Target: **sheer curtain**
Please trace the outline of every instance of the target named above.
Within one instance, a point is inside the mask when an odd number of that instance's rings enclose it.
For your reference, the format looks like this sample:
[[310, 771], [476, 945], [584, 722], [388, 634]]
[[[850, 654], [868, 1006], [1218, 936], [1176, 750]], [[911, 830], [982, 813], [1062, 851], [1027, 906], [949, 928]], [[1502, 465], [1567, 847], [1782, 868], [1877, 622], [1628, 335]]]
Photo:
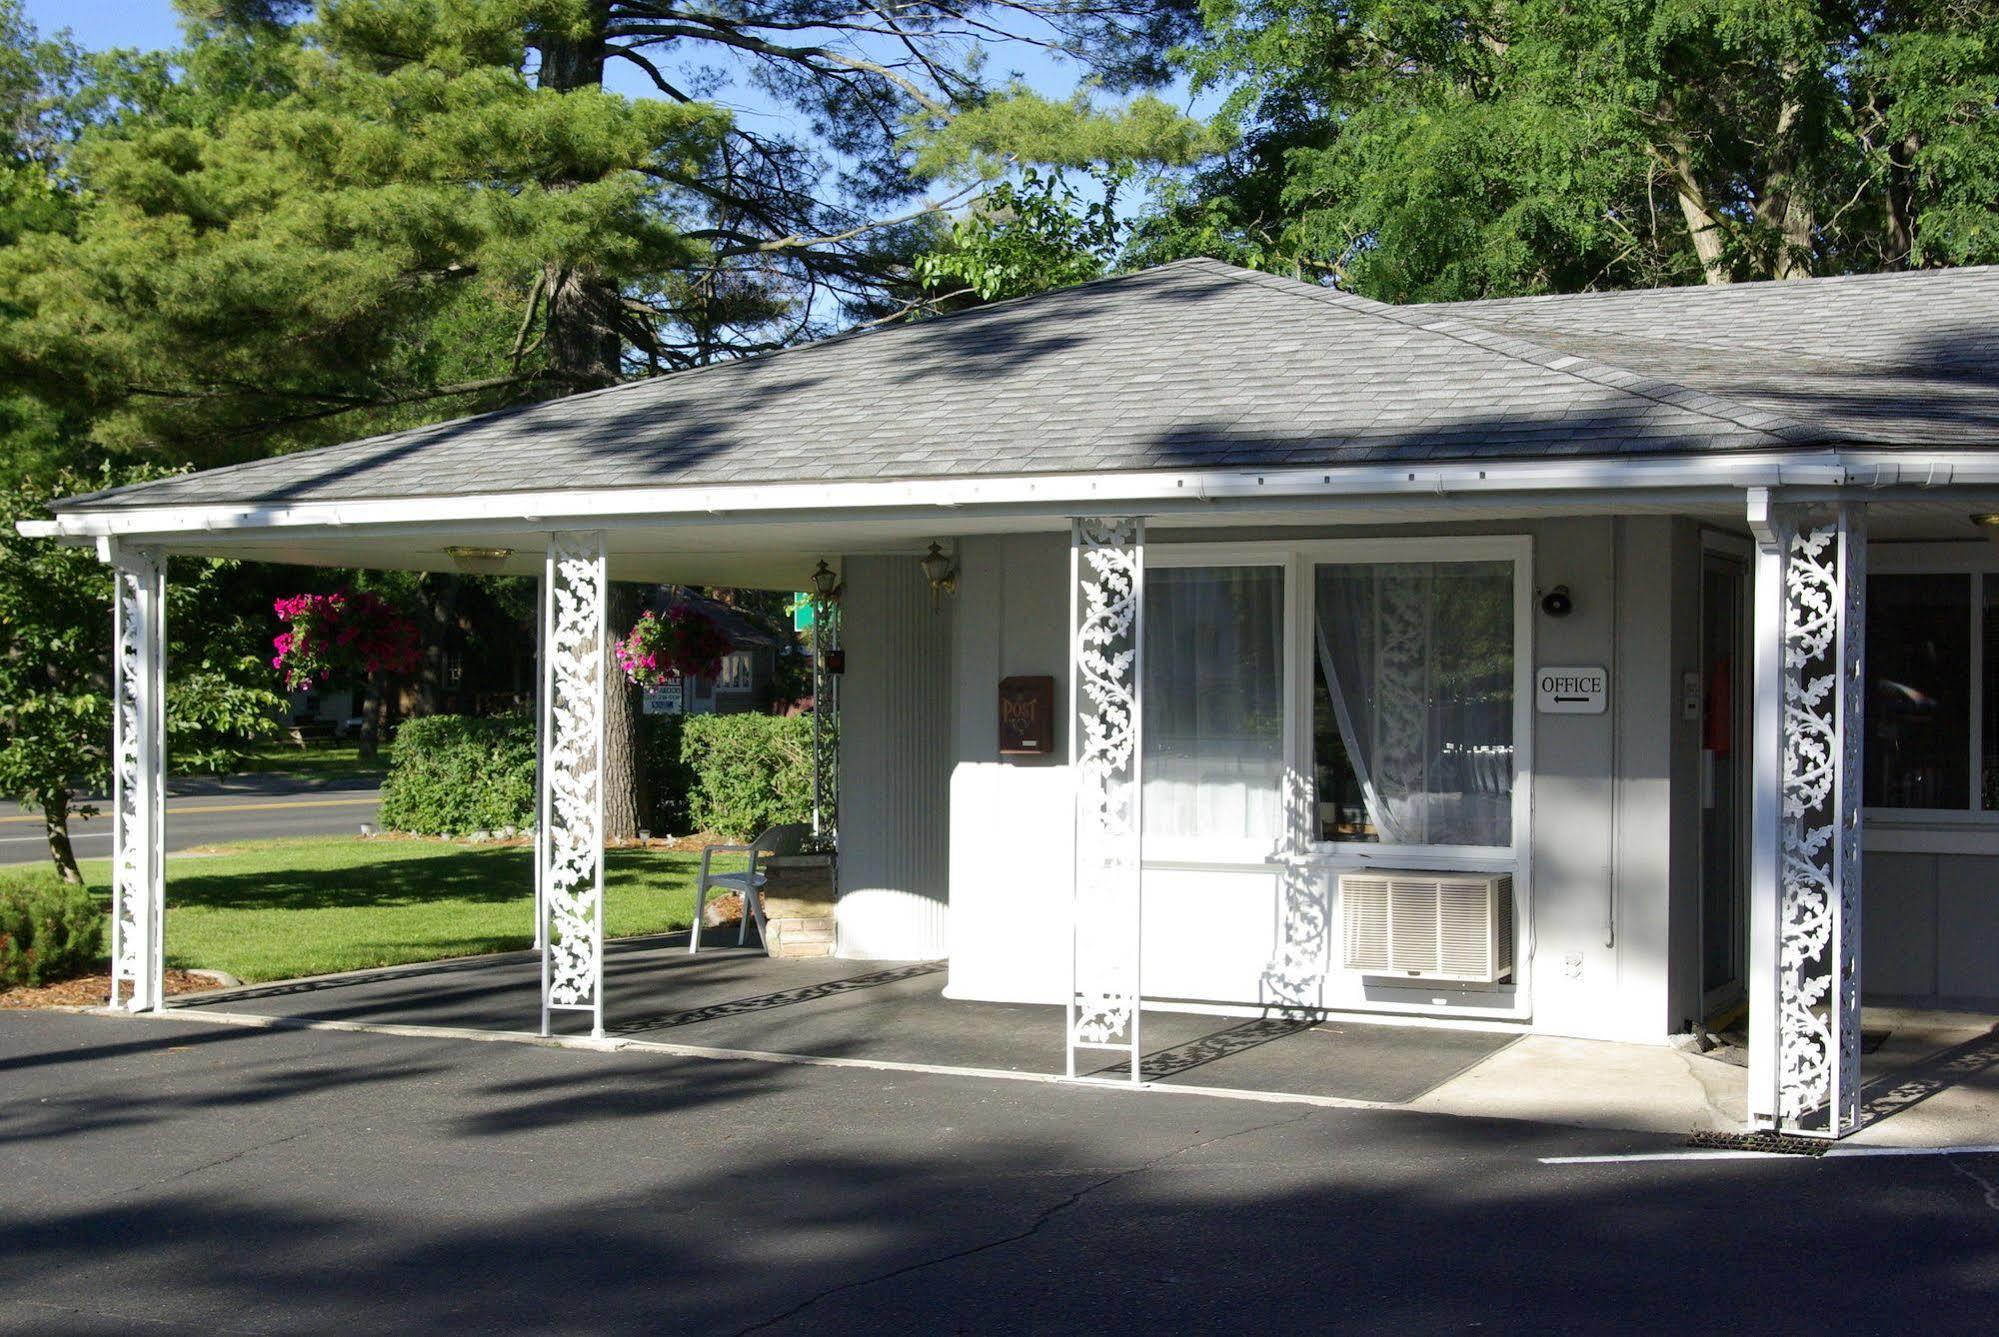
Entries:
[[1283, 568], [1274, 565], [1187, 568], [1150, 568], [1146, 571], [1143, 766], [1143, 827], [1148, 842], [1201, 842], [1218, 854], [1226, 847], [1271, 846], [1278, 836], [1279, 792], [1283, 769]]
[[1359, 789], [1373, 838], [1389, 844], [1499, 846], [1510, 845], [1513, 774], [1513, 568], [1508, 562], [1320, 565], [1316, 574], [1315, 664], [1331, 711], [1333, 729], [1316, 728], [1321, 739], [1335, 731], [1345, 758], [1320, 758], [1335, 769], [1330, 788]]

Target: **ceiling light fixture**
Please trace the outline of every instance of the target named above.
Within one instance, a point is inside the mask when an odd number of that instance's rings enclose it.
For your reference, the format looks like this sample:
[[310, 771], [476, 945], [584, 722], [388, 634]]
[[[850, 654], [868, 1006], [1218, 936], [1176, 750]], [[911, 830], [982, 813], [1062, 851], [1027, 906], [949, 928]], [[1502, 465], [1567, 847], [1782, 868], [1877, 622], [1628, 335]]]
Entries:
[[515, 550], [511, 548], [455, 545], [445, 547], [445, 553], [459, 569], [474, 573], [491, 573], [499, 571]]

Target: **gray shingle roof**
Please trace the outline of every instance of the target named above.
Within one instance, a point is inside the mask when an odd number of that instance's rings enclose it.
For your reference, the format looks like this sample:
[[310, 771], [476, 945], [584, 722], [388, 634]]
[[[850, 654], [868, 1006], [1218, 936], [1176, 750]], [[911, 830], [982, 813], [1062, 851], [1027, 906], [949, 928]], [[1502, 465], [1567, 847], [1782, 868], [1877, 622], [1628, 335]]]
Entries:
[[1724, 399], [1777, 413], [1823, 437], [1886, 444], [1999, 445], [1999, 266], [1782, 282], [1522, 298], [1453, 304], [1449, 309], [1480, 326], [1704, 390]]
[[551, 402], [68, 500], [58, 510], [100, 510], [142, 505], [267, 503], [671, 484], [786, 482], [1164, 469], [1312, 466], [1378, 461], [1604, 456], [1795, 447], [1838, 441], [1999, 443], [1999, 269], [1402, 308], [1206, 260], [1192, 260], [914, 325], [889, 328]]

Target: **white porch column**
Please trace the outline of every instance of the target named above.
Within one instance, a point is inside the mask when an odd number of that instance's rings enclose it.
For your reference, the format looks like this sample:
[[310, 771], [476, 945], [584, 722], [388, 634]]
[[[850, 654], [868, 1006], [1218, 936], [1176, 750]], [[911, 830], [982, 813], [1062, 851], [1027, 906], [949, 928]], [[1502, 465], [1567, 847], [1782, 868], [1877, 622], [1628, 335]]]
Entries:
[[546, 908], [544, 882], [547, 860], [548, 807], [547, 803], [546, 754], [548, 735], [546, 724], [547, 649], [546, 640], [548, 583], [544, 574], [537, 574], [536, 581], [535, 665], [538, 677], [534, 697], [537, 723], [535, 780], [537, 799], [533, 839], [534, 870], [533, 875], [534, 951], [543, 951], [546, 946]]
[[164, 905], [163, 850], [166, 697], [165, 678], [165, 558], [157, 549], [108, 547], [103, 553], [114, 569], [113, 726], [112, 760], [113, 862], [111, 933], [111, 1005], [137, 1011], [162, 1009]]
[[1864, 712], [1865, 506], [1858, 503], [1787, 504], [1758, 489], [1750, 495], [1749, 519], [1758, 541], [1754, 604], [1755, 690], [1752, 800], [1751, 946], [1749, 1110], [1756, 1126], [1793, 1134], [1837, 1138], [1856, 1130], [1859, 1118], [1861, 865], [1861, 766]]
[[1071, 693], [1070, 766], [1076, 789], [1071, 988], [1067, 1016], [1067, 1075], [1077, 1077], [1079, 1050], [1112, 1050], [1129, 1055], [1130, 1081], [1140, 1081], [1141, 799], [1144, 542], [1143, 518], [1105, 517], [1073, 520], [1071, 551]]
[[539, 936], [542, 946], [542, 1034], [548, 1035], [551, 1011], [573, 1010], [591, 1013], [593, 1035], [602, 1035], [603, 878], [604, 874], [603, 760], [605, 751], [606, 557], [602, 532], [551, 534], [541, 587], [542, 687], [538, 711], [541, 758], [539, 810], [543, 829], [537, 841]]

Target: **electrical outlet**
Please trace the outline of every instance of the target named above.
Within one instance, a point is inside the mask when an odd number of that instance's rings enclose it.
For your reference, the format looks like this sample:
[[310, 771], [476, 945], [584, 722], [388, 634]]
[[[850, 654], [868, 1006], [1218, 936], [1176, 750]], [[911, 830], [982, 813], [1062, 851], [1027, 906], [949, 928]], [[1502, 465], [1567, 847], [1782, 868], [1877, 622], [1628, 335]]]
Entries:
[[1565, 955], [1564, 960], [1565, 973], [1568, 978], [1574, 980], [1581, 980], [1583, 973], [1583, 954], [1579, 952], [1573, 952]]

